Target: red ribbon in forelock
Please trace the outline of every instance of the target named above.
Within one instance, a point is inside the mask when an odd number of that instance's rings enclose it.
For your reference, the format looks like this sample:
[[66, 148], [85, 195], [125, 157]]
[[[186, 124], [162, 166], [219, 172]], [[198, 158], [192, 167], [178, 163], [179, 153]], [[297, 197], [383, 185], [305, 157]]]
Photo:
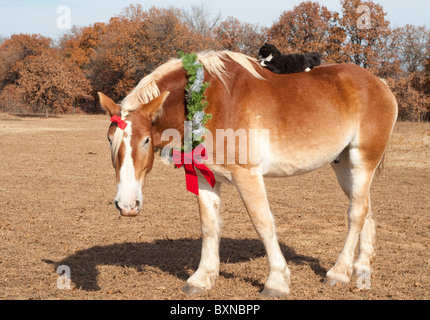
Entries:
[[127, 125], [126, 121], [122, 120], [121, 116], [115, 115], [111, 118], [111, 122], [114, 123], [116, 123], [118, 127], [122, 130], [125, 130], [128, 124]]
[[201, 172], [208, 182], [213, 189], [216, 183], [215, 177], [213, 173], [207, 166], [203, 164], [203, 161], [208, 159], [205, 147], [201, 144], [189, 153], [185, 153], [177, 150], [173, 150], [173, 161], [177, 168], [184, 167], [186, 175], [186, 180], [187, 190], [195, 194], [195, 195], [199, 195], [199, 188], [198, 179], [197, 175], [196, 168]]

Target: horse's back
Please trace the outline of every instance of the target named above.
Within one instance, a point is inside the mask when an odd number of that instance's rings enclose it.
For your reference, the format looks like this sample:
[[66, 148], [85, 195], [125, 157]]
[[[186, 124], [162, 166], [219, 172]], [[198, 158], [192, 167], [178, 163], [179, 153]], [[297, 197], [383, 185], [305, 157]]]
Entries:
[[297, 133], [304, 131], [327, 132], [333, 137], [336, 133], [345, 135], [353, 128], [361, 127], [363, 131], [370, 129], [390, 132], [397, 118], [398, 110], [396, 99], [388, 86], [385, 82], [368, 71], [354, 64], [343, 63], [318, 67], [310, 72], [287, 75], [277, 75], [270, 72], [264, 72], [265, 82], [259, 80], [258, 90], [250, 90], [245, 99], [255, 104], [245, 104], [247, 113], [255, 113], [261, 115], [262, 122], [267, 119], [263, 126], [284, 130], [287, 126]]
[[268, 129], [270, 133], [270, 141], [263, 153], [270, 157], [269, 175], [279, 176], [300, 174], [312, 171], [334, 161], [360, 134], [362, 138], [377, 142], [371, 147], [385, 148], [392, 130], [397, 113], [397, 105], [391, 91], [385, 83], [364, 69], [353, 64], [337, 64], [318, 67], [310, 72], [285, 75], [274, 74], [264, 69], [259, 71], [266, 80], [257, 79], [244, 72], [234, 78], [233, 90], [225, 98], [226, 103], [214, 105], [209, 112], [214, 114], [210, 130], [217, 128], [246, 129]]

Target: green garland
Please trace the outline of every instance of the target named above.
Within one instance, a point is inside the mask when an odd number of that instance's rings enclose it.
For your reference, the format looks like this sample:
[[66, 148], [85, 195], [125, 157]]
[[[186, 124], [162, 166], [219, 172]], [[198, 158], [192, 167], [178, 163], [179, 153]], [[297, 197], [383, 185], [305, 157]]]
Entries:
[[[183, 67], [187, 72], [189, 78], [187, 87], [185, 88], [186, 92], [187, 110], [188, 111], [187, 120], [192, 122], [192, 129], [188, 137], [192, 142], [192, 151], [198, 146], [204, 142], [204, 139], [201, 132], [205, 130], [205, 125], [212, 117], [212, 115], [203, 113], [208, 104], [206, 100], [205, 91], [211, 85], [208, 83], [204, 83], [204, 67], [198, 60], [197, 53], [186, 54], [180, 51], [179, 56], [183, 63]], [[184, 150], [184, 146], [182, 151], [190, 152], [191, 150]]]

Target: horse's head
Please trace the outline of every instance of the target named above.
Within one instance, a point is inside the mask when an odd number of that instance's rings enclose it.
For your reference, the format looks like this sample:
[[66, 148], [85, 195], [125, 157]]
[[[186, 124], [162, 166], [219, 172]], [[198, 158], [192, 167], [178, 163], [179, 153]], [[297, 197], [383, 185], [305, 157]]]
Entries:
[[146, 175], [152, 170], [154, 158], [154, 151], [153, 138], [151, 134], [152, 125], [154, 121], [160, 113], [164, 102], [170, 92], [166, 92], [146, 104], [142, 104], [136, 109], [130, 112], [124, 117], [121, 113], [121, 107], [112, 100], [103, 94], [99, 92], [100, 103], [108, 112], [112, 118], [108, 133], [108, 139], [111, 145], [112, 162], [116, 172], [117, 186], [117, 194], [115, 200], [115, 204], [121, 215], [131, 217], [137, 216], [141, 209], [143, 204], [143, 196], [142, 191]]

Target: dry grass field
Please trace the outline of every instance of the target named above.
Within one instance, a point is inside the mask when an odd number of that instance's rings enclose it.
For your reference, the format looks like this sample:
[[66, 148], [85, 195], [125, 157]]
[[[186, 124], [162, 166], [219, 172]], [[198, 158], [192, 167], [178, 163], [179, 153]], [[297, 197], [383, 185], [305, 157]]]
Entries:
[[[201, 296], [187, 297], [180, 291], [187, 278], [198, 268], [201, 247], [198, 207], [193, 195], [186, 191], [184, 172], [157, 161], [144, 190], [145, 204], [143, 214], [133, 219], [120, 217], [113, 204], [116, 188], [106, 135], [108, 116], [62, 116], [49, 118], [23, 117], [0, 114], [0, 300], [37, 299], [97, 300], [101, 299], [178, 300], [200, 299], [221, 300], [240, 299], [257, 300], [268, 275], [267, 257], [237, 193], [232, 187], [226, 186], [222, 190], [224, 200], [222, 214], [224, 224], [221, 252], [220, 276], [215, 289]], [[377, 227], [377, 256], [371, 291], [357, 291], [354, 278], [349, 286], [327, 287], [324, 283], [325, 274], [334, 264], [343, 246], [347, 229], [347, 199], [342, 193], [329, 166], [308, 175], [285, 179], [266, 179], [272, 209], [277, 222], [279, 239], [292, 274], [291, 293], [286, 300], [324, 300], [328, 299], [389, 300], [430, 299], [430, 124], [398, 123], [387, 154], [385, 171], [375, 179], [372, 189], [373, 209]], [[56, 268], [62, 264], [71, 267], [71, 290], [58, 290]]]

